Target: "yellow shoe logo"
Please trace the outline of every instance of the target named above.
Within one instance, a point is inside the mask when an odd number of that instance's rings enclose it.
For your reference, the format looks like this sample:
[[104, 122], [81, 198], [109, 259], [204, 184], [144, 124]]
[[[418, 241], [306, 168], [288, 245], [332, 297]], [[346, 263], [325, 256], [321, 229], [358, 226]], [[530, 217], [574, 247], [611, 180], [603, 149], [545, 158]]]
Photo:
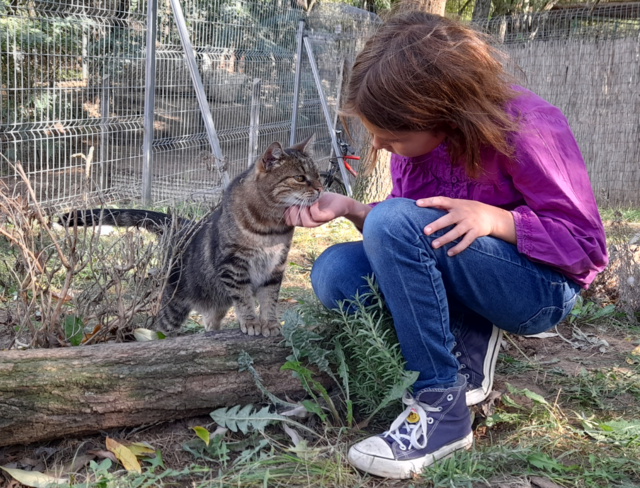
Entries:
[[407, 418], [407, 422], [412, 423], [417, 423], [420, 419], [419, 415], [417, 413], [413, 408], [411, 411], [411, 412]]

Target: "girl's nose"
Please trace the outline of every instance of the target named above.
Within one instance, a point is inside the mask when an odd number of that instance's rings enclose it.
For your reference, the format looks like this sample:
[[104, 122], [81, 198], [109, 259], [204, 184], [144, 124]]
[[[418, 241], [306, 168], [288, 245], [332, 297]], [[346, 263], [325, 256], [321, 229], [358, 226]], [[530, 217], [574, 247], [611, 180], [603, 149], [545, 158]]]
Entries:
[[374, 135], [373, 138], [372, 143], [372, 147], [373, 145], [374, 149], [379, 150], [384, 149], [384, 145], [381, 142], [378, 137]]

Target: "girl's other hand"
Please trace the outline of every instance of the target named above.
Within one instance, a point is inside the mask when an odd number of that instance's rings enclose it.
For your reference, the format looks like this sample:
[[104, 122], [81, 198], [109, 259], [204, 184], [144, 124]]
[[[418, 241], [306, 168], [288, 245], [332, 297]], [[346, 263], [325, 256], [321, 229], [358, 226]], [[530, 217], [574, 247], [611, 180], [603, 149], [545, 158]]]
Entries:
[[319, 199], [312, 205], [307, 207], [292, 206], [285, 211], [285, 217], [287, 225], [306, 227], [316, 227], [324, 224], [339, 217], [347, 216], [350, 214], [353, 200], [346, 196], [333, 193], [323, 193]]
[[438, 248], [461, 237], [460, 242], [447, 251], [447, 255], [453, 256], [461, 252], [469, 246], [476, 238], [489, 235], [499, 238], [512, 244], [516, 243], [515, 223], [511, 212], [500, 208], [475, 201], [442, 197], [434, 197], [421, 199], [416, 202], [419, 207], [430, 207], [445, 210], [449, 213], [426, 226], [424, 230], [426, 236], [453, 224], [454, 228], [432, 242], [432, 248]]

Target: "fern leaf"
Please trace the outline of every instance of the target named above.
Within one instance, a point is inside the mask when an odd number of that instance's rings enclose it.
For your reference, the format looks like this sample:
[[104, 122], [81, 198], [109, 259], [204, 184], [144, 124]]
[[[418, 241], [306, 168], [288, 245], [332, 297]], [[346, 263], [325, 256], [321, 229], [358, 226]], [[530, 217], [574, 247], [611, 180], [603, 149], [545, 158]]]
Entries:
[[240, 404], [230, 408], [220, 408], [210, 413], [211, 418], [220, 426], [235, 432], [239, 430], [245, 435], [250, 429], [256, 431], [263, 431], [269, 423], [279, 421], [288, 423], [316, 435], [318, 434], [311, 429], [287, 417], [269, 411], [269, 406], [266, 406], [259, 410], [253, 410], [253, 406], [250, 404], [244, 407], [240, 411]]

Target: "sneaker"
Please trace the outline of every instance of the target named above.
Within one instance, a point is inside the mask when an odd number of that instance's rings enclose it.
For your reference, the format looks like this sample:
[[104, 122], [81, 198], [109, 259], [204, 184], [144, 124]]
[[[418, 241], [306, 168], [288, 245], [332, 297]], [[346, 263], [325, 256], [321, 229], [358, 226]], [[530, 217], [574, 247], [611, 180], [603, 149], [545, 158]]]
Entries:
[[408, 479], [415, 473], [419, 474], [426, 467], [458, 450], [470, 447], [472, 443], [471, 418], [465, 401], [466, 381], [463, 375], [458, 375], [458, 381], [451, 388], [429, 388], [420, 391], [415, 397], [406, 391], [402, 401], [408, 406], [405, 410], [392, 424], [389, 430], [380, 435], [368, 438], [352, 446], [348, 453], [348, 460], [354, 467], [371, 474], [387, 478]]
[[502, 339], [503, 332], [487, 320], [474, 322], [473, 327], [463, 324], [463, 328], [455, 334], [455, 339], [453, 351], [460, 365], [460, 372], [467, 380], [466, 406], [474, 405], [483, 402], [492, 390], [495, 368]]

